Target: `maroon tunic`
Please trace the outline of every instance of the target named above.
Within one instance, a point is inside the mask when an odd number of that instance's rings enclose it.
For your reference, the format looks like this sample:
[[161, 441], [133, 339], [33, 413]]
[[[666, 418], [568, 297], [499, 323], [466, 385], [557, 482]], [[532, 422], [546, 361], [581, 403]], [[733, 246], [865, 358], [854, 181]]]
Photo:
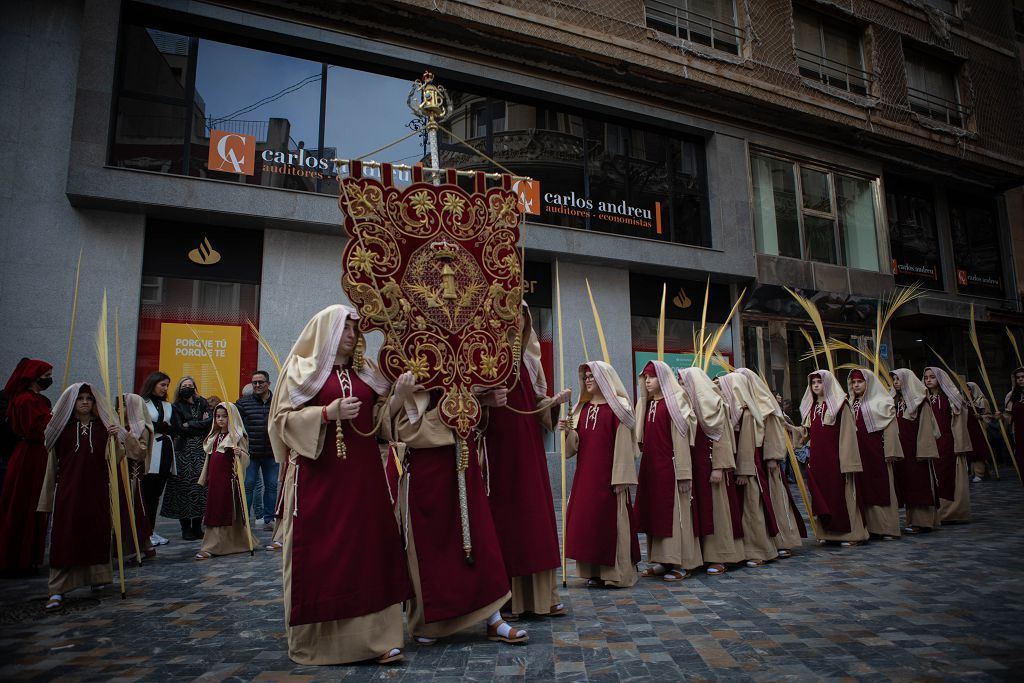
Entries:
[[[486, 443], [490, 508], [509, 577], [526, 576], [559, 567], [561, 563], [553, 501], [541, 426], [536, 415], [518, 414], [504, 408], [491, 408], [485, 433]], [[537, 408], [530, 377], [523, 372], [508, 393], [508, 406], [516, 410], [527, 412]]]
[[354, 396], [362, 402], [359, 413], [352, 423], [342, 426], [346, 449], [345, 458], [337, 457], [336, 422], [328, 422], [323, 447], [317, 459], [300, 458], [297, 466], [297, 513], [293, 518], [290, 626], [345, 619], [374, 613], [413, 597], [413, 591], [401, 539], [375, 437], [358, 435], [353, 427], [368, 435], [373, 429], [373, 411], [378, 395], [351, 370], [347, 374], [352, 386], [343, 394], [335, 366], [323, 388], [306, 406], [323, 406], [342, 396]]
[[904, 456], [903, 460], [894, 463], [894, 482], [899, 503], [903, 506], [937, 506], [937, 502], [929, 460], [918, 460], [917, 455], [917, 441], [919, 429], [931, 429], [931, 425], [921, 424], [920, 412], [917, 421], [903, 418], [904, 405], [901, 401], [897, 405], [898, 411], [897, 416], [901, 444]]
[[952, 501], [955, 497], [955, 489], [957, 458], [954, 448], [954, 438], [952, 432], [952, 409], [947, 397], [943, 393], [929, 394], [928, 399], [940, 429], [940, 435], [936, 442], [939, 456], [935, 470], [937, 482], [937, 490], [939, 498]]
[[408, 497], [409, 519], [416, 542], [416, 556], [419, 570], [425, 624], [463, 616], [498, 600], [510, 590], [510, 583], [489, 507], [479, 466], [475, 442], [471, 439], [469, 443], [469, 465], [465, 475], [474, 565], [465, 563], [458, 497], [456, 454], [454, 446], [409, 450], [406, 467], [409, 485]]
[[1011, 411], [1012, 421], [1015, 443], [1014, 456], [1017, 466], [1018, 472], [1024, 472], [1024, 395], [1021, 399], [1012, 404]]
[[[618, 528], [618, 498], [611, 484], [611, 475], [613, 467], [615, 436], [620, 423], [609, 404], [588, 404], [582, 408], [577, 427], [579, 442], [576, 467], [567, 508], [565, 547], [566, 556], [581, 562], [604, 566], [615, 566]], [[627, 508], [630, 525], [631, 554], [634, 562], [639, 560], [639, 546], [636, 534], [636, 523], [627, 492]], [[596, 407], [596, 420], [587, 420], [588, 412]]]
[[233, 526], [236, 513], [241, 511], [243, 507], [241, 501], [234, 461], [234, 452], [231, 447], [218, 452], [217, 447], [223, 436], [215, 436], [213, 451], [208, 455], [209, 461], [207, 467], [207, 497], [204, 522], [207, 527], [224, 526]]
[[971, 407], [965, 407], [968, 412], [968, 431], [972, 446], [972, 450], [966, 455], [969, 462], [983, 462], [987, 460], [989, 456], [987, 442], [984, 432], [985, 426]]
[[43, 434], [50, 417], [50, 405], [44, 397], [30, 390], [24, 390], [12, 399], [7, 410], [11, 430], [19, 440], [13, 450], [3, 482], [3, 490], [0, 496], [0, 571], [24, 571], [43, 564], [48, 516], [37, 511], [43, 481], [45, 477], [48, 457]]
[[101, 421], [94, 419], [82, 429], [78, 420], [73, 417], [60, 434], [54, 446], [56, 461], [56, 487], [52, 517], [52, 531], [50, 553], [50, 566], [56, 568], [71, 568], [109, 563], [112, 527], [110, 511], [109, 484], [106, 456], [107, 432]]
[[[703, 537], [715, 534], [712, 489], [710, 478], [712, 471], [712, 452], [714, 443], [699, 426], [695, 435], [695, 443], [691, 449], [693, 478], [691, 508], [695, 536]], [[726, 483], [727, 498], [733, 530], [733, 539], [743, 538], [742, 525], [742, 503], [736, 489], [735, 478], [733, 472], [724, 472], [723, 477]]]
[[[824, 425], [819, 408], [824, 409], [824, 403], [817, 403], [812, 410], [812, 417], [810, 425], [810, 455], [807, 466], [808, 479], [812, 500], [812, 513], [819, 518], [825, 529], [836, 534], [849, 533], [852, 528], [845, 497], [845, 477], [840, 468], [840, 428], [842, 413], [837, 416], [834, 425]], [[848, 410], [849, 406], [844, 404], [840, 411]]]
[[[755, 463], [757, 483], [759, 487], [763, 506], [763, 511], [767, 530], [769, 536], [773, 537], [779, 534], [779, 528], [770, 494], [769, 481], [768, 475], [764, 465], [763, 454], [763, 447], [756, 447], [755, 454]], [[746, 498], [740, 498], [741, 505]]]
[[855, 476], [859, 500], [862, 505], [887, 507], [891, 504], [888, 468], [885, 466], [884, 431], [868, 432], [859, 403], [855, 402], [854, 414], [856, 418], [857, 438], [863, 470]]
[[644, 438], [636, 494], [635, 513], [637, 520], [637, 530], [652, 536], [670, 538], [673, 534], [673, 514], [677, 487], [675, 473], [672, 433], [675, 428], [663, 399], [648, 402], [644, 414], [638, 419], [645, 419]]

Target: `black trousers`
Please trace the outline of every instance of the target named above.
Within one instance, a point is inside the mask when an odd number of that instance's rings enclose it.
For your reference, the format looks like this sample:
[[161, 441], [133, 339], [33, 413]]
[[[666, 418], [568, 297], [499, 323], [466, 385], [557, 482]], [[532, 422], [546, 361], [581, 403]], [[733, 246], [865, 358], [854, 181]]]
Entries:
[[156, 520], [159, 509], [160, 498], [163, 493], [169, 475], [161, 473], [148, 473], [143, 476], [142, 481], [143, 501], [146, 513], [151, 523], [150, 533], [152, 534], [155, 529]]

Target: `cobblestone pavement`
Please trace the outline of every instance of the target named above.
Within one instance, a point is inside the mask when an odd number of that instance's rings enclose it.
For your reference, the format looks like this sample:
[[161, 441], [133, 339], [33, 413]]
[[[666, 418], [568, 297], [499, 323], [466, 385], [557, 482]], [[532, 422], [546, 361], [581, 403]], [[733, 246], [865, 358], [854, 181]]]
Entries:
[[122, 602], [114, 589], [72, 592], [63, 614], [44, 614], [45, 578], [0, 582], [0, 679], [7, 680], [372, 680], [535, 680], [612, 681], [650, 678], [664, 680], [908, 680], [939, 679], [1018, 680], [1024, 667], [1024, 570], [1024, 538], [1018, 526], [1024, 512], [1024, 489], [1008, 479], [972, 485], [974, 522], [926, 534], [849, 549], [806, 545], [796, 557], [753, 569], [738, 569], [720, 577], [701, 576], [675, 585], [648, 578], [629, 590], [589, 589], [572, 577], [563, 595], [570, 615], [555, 619], [524, 620], [532, 641], [524, 648], [485, 642], [482, 625], [430, 648], [407, 644], [406, 661], [398, 666], [298, 667], [287, 658], [280, 601], [280, 556], [264, 552], [197, 563], [189, 560], [196, 544], [180, 541], [174, 522], [163, 521], [161, 530], [172, 542], [160, 549], [158, 561], [127, 571], [129, 598]]

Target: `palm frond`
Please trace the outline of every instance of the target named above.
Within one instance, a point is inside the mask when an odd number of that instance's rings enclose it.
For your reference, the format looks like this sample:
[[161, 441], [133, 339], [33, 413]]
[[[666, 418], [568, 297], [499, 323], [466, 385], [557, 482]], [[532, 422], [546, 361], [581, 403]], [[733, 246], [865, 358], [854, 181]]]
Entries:
[[279, 376], [282, 369], [282, 365], [278, 357], [265, 338], [251, 320], [246, 317], [246, 322], [259, 344], [270, 357], [274, 363]]
[[701, 319], [699, 346], [695, 344], [696, 365], [703, 366], [703, 352], [706, 341], [705, 336], [707, 308], [708, 304], [710, 284], [710, 276], [708, 276], [705, 291]]
[[[783, 287], [800, 305], [808, 315], [817, 330], [819, 338], [823, 345], [827, 346], [827, 339], [823, 322], [820, 313], [815, 305], [808, 299], [799, 294], [789, 287]], [[830, 352], [826, 351], [825, 356], [829, 371], [833, 371], [833, 360]]]
[[708, 342], [706, 349], [702, 356], [706, 359], [703, 367], [706, 373], [709, 368], [711, 359], [720, 340], [745, 296], [746, 288], [744, 288], [737, 299], [724, 322], [720, 325], [715, 333]]
[[605, 363], [611, 364], [610, 357], [600, 318], [592, 292], [589, 284], [589, 280], [585, 279], [593, 315], [601, 348], [603, 359]]
[[798, 328], [811, 350], [809, 354], [813, 355], [815, 367], [816, 369], [820, 369], [820, 365], [818, 361], [818, 357], [819, 353], [826, 353], [827, 349], [825, 345], [822, 345], [821, 350], [816, 350], [814, 342], [808, 331], [802, 327]]
[[228, 393], [222, 376], [210, 351], [194, 327], [190, 323], [189, 328], [195, 338], [198, 342], [213, 370], [217, 379], [221, 394], [222, 400], [228, 400]]
[[1024, 361], [1022, 358], [1015, 335], [1008, 326], [1005, 329], [1008, 338], [1014, 350], [1017, 359], [1018, 367], [1024, 366]]
[[591, 360], [587, 347], [584, 331], [581, 320], [578, 320], [581, 339], [585, 361], [588, 362]]
[[657, 342], [657, 357], [659, 361], [664, 361], [664, 354], [665, 350], [664, 346], [665, 334], [665, 309], [667, 290], [667, 283], [663, 283], [663, 290], [660, 309]]

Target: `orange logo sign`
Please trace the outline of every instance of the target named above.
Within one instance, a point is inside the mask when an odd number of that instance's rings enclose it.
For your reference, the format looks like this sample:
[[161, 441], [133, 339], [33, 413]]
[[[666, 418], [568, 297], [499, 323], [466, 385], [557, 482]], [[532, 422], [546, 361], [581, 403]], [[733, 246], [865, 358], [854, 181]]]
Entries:
[[210, 145], [208, 163], [209, 170], [248, 175], [253, 175], [256, 152], [256, 140], [254, 136], [225, 131], [211, 130], [210, 135]]
[[966, 270], [959, 269], [961, 270], [957, 270], [957, 275], [958, 283], [965, 286], [968, 285], [968, 275]]
[[534, 215], [540, 215], [540, 183], [536, 180], [529, 180], [521, 179], [512, 184], [512, 190], [518, 195], [519, 201], [519, 210], [524, 213]]
[[198, 247], [193, 249], [188, 252], [188, 259], [199, 265], [212, 265], [218, 263], [221, 258], [220, 253], [214, 249], [208, 238], [204, 236], [203, 240]]

